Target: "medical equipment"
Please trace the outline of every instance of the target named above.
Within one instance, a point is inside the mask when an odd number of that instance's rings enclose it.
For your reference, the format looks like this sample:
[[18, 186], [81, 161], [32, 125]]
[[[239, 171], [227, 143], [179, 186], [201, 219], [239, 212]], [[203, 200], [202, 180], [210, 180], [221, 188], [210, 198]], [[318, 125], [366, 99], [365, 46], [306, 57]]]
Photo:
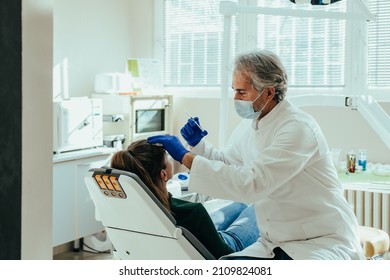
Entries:
[[234, 106], [237, 113], [237, 114], [243, 118], [248, 119], [255, 119], [259, 117], [261, 113], [262, 109], [258, 111], [255, 111], [253, 107], [253, 103], [262, 95], [260, 93], [253, 101], [247, 100], [234, 100]]
[[172, 122], [171, 118], [172, 106], [172, 96], [167, 95], [145, 96], [141, 96], [135, 96], [131, 98], [131, 114], [130, 118], [131, 120], [130, 127], [131, 141], [142, 139], [152, 135], [165, 134], [170, 134], [172, 130]]
[[303, 108], [309, 106], [324, 106], [339, 107], [359, 112], [362, 116], [376, 133], [386, 146], [390, 149], [390, 126], [388, 125], [390, 122], [390, 117], [377, 101], [375, 100], [373, 96], [367, 95], [353, 96], [349, 96], [330, 94], [317, 95], [311, 94], [289, 97], [290, 101], [296, 105]]
[[167, 189], [170, 194], [174, 197], [181, 197], [181, 195], [182, 187], [179, 181], [173, 180], [172, 179], [167, 181]]
[[98, 73], [95, 77], [94, 89], [96, 93], [107, 94], [119, 94], [117, 93], [125, 94], [134, 93], [132, 82], [133, 84], [132, 76], [127, 73]]
[[106, 147], [113, 147], [118, 149], [119, 150], [123, 149], [123, 144], [126, 138], [124, 134], [120, 134], [116, 135], [104, 135], [103, 138], [103, 142]]
[[186, 114], [193, 120], [194, 120], [195, 123], [199, 128], [202, 132], [203, 134], [205, 132], [204, 128], [197, 122], [195, 120], [193, 116], [187, 111], [186, 110]]
[[114, 246], [113, 255], [115, 259], [155, 260], [162, 259], [214, 259], [210, 252], [186, 229], [176, 225], [175, 219], [171, 214], [134, 173], [103, 167], [102, 168], [90, 169], [84, 178], [88, 190], [96, 208], [96, 218], [102, 222], [109, 238]]
[[296, 4], [303, 4], [320, 5], [328, 5], [339, 1], [341, 0], [290, 0], [290, 2], [292, 2]]
[[123, 146], [126, 146], [135, 141], [141, 139], [145, 139], [151, 135], [168, 134], [172, 134], [172, 113], [173, 95], [126, 95], [93, 93], [92, 97], [101, 99], [103, 103], [103, 108], [104, 132], [108, 134], [124, 133], [126, 139]]
[[202, 138], [208, 134], [209, 133], [200, 126], [199, 118], [197, 117], [193, 118], [188, 112], [186, 112], [190, 117], [190, 118], [185, 125], [181, 128], [180, 132], [183, 138], [184, 138], [188, 145], [193, 147], [197, 145], [201, 140]]
[[228, 138], [229, 108], [228, 103], [228, 95], [230, 84], [229, 78], [231, 74], [230, 63], [231, 29], [232, 31], [232, 17], [238, 14], [258, 14], [282, 16], [309, 17], [316, 18], [320, 18], [346, 20], [353, 20], [364, 21], [375, 20], [375, 16], [371, 13], [364, 2], [362, 0], [356, 1], [360, 7], [359, 12], [346, 13], [342, 12], [332, 12], [328, 11], [314, 10], [308, 13], [301, 9], [273, 8], [244, 5], [240, 5], [230, 1], [221, 1], [219, 11], [224, 18], [223, 27], [223, 39], [221, 61], [220, 69], [221, 73], [221, 92], [219, 132], [219, 146], [224, 147]]
[[183, 191], [187, 191], [188, 189], [190, 176], [189, 172], [181, 172], [173, 175], [172, 180], [178, 182], [180, 184], [182, 192]]
[[97, 252], [107, 252], [111, 250], [112, 246], [110, 241], [105, 231], [103, 231], [83, 238], [82, 244], [83, 248], [84, 251], [96, 253]]
[[56, 101], [53, 102], [53, 152], [58, 154], [60, 153], [103, 146], [103, 128], [102, 105], [102, 100], [95, 98], [91, 99], [86, 97], [79, 97], [66, 100]]

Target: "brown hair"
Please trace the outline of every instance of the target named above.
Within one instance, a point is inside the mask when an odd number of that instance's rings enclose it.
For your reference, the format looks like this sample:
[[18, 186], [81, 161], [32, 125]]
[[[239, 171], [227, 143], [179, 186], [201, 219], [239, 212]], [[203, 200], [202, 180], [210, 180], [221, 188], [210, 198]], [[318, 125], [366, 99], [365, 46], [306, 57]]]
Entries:
[[114, 154], [111, 160], [111, 167], [113, 168], [131, 172], [137, 175], [141, 180], [152, 192], [160, 201], [166, 209], [170, 210], [167, 190], [162, 188], [163, 184], [160, 175], [161, 170], [166, 168], [166, 153], [164, 148], [162, 147], [150, 144], [145, 140], [134, 141], [126, 150], [119, 151]]

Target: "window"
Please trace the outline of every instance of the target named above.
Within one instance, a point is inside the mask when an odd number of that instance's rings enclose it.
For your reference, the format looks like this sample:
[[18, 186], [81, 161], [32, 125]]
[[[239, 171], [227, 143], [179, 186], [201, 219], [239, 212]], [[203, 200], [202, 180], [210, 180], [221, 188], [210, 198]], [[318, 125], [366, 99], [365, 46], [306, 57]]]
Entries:
[[379, 87], [390, 87], [390, 1], [370, 0], [369, 3], [369, 7], [371, 12], [376, 15], [376, 20], [369, 23], [368, 32], [368, 86], [372, 88]]
[[[220, 85], [220, 75], [221, 53], [223, 30], [223, 17], [219, 12], [219, 2], [222, 0], [164, 0], [163, 8], [164, 20], [164, 85], [169, 86], [216, 86]], [[232, 40], [234, 46], [235, 39], [233, 35]]]
[[[316, 87], [324, 89], [332, 88], [344, 90], [351, 85], [348, 69], [352, 68], [345, 63], [350, 63], [345, 56], [355, 52], [354, 47], [346, 44], [346, 34], [352, 34], [348, 28], [345, 20], [263, 15], [256, 15], [256, 24], [247, 24], [245, 28], [241, 28], [244, 20], [233, 18], [231, 40], [231, 57], [235, 56], [239, 46], [245, 45], [245, 40], [249, 38], [247, 32], [257, 41], [250, 46], [261, 48], [270, 49], [279, 55], [287, 69], [290, 87]], [[213, 87], [220, 86], [222, 41], [223, 31], [223, 17], [219, 12], [219, 4], [221, 0], [163, 0], [162, 8], [163, 20], [163, 67], [164, 85], [170, 87]], [[367, 71], [361, 71], [360, 75], [369, 74], [360, 79], [367, 79], [369, 87], [390, 87], [390, 29], [390, 1], [367, 0], [372, 13], [377, 14], [377, 20], [368, 23], [368, 52]], [[327, 6], [311, 6], [299, 7], [287, 0], [235, 0], [240, 3], [253, 3], [258, 6], [307, 10], [324, 9], [335, 12], [346, 12], [348, 0], [344, 0]], [[366, 34], [364, 29], [361, 34]], [[352, 23], [351, 28], [356, 27]]]
[[[262, 15], [258, 15], [257, 20], [257, 47], [264, 49], [268, 49], [278, 54], [286, 68], [289, 78], [289, 86], [310, 87], [325, 87], [344, 86], [345, 44], [345, 20], [325, 19], [298, 17]], [[258, 0], [258, 6], [277, 8], [285, 8], [296, 9], [298, 6], [288, 1]], [[335, 12], [343, 12], [346, 8], [346, 1], [342, 1], [328, 6], [325, 9]], [[313, 6], [312, 5], [300, 7], [308, 10], [323, 9], [324, 7]]]

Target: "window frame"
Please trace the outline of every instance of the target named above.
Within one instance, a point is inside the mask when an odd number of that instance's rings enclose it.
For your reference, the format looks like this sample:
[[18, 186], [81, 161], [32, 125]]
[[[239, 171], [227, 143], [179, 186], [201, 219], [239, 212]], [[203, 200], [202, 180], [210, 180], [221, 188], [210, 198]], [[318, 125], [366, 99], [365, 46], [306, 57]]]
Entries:
[[[390, 87], [376, 88], [368, 88], [367, 66], [368, 52], [368, 24], [364, 21], [347, 20], [345, 27], [346, 42], [345, 47], [345, 85], [341, 87], [290, 87], [287, 94], [292, 96], [310, 94], [314, 92], [319, 95], [342, 95], [346, 96], [361, 95], [372, 95], [378, 102], [390, 102]], [[236, 14], [239, 33], [237, 37], [237, 52], [256, 47], [256, 40], [248, 40], [248, 38], [254, 38], [256, 31], [253, 21], [256, 16], [252, 17], [247, 15]], [[206, 97], [217, 98], [221, 96], [221, 86], [209, 87], [182, 87], [165, 87], [166, 92], [183, 97]], [[163, 1], [159, 0], [155, 0], [155, 57], [163, 62], [164, 54], [164, 34]], [[360, 5], [357, 1], [349, 0], [347, 3], [347, 11], [358, 11]], [[256, 0], [238, 0], [239, 4], [246, 5], [256, 5]], [[363, 59], [355, 59], [359, 57]], [[163, 67], [161, 64], [161, 72]], [[368, 0], [361, 0], [366, 2]]]

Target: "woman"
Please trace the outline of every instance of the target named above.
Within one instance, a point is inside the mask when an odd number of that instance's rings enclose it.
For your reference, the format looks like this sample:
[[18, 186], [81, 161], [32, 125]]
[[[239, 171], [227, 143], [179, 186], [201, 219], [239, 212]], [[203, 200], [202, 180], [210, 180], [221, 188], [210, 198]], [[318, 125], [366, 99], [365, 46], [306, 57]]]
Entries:
[[[126, 150], [115, 153], [111, 161], [111, 167], [117, 169], [128, 171], [135, 173], [161, 202], [165, 208], [171, 212], [175, 218], [178, 225], [183, 227], [190, 231], [210, 252], [216, 259], [228, 254], [242, 250], [256, 241], [258, 237], [259, 233], [255, 219], [254, 208], [241, 203], [233, 203], [225, 207], [219, 211], [210, 215], [214, 218], [215, 223], [201, 203], [194, 203], [174, 198], [167, 192], [167, 181], [172, 178], [173, 172], [172, 163], [168, 158], [167, 154], [164, 148], [160, 146], [149, 144], [146, 140], [134, 141]], [[222, 215], [225, 219], [220, 219]]]

